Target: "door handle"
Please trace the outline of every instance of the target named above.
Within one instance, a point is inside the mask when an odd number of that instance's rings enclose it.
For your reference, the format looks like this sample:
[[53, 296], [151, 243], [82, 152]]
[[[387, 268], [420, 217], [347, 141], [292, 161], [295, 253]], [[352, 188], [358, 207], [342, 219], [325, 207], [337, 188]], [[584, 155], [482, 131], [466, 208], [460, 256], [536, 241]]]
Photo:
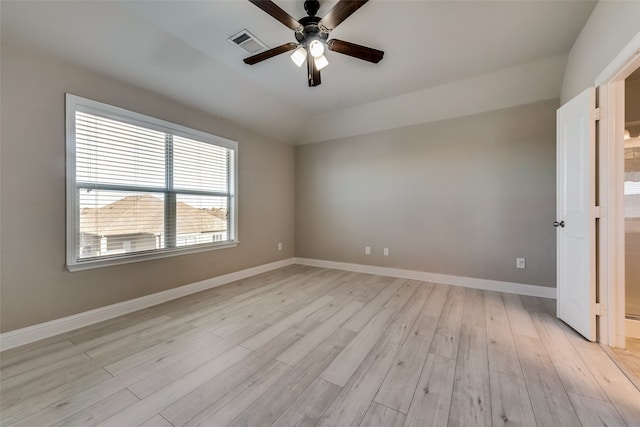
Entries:
[[559, 227], [564, 228], [565, 226], [565, 222], [563, 221], [557, 222], [559, 221], [554, 221], [553, 224], [554, 227]]

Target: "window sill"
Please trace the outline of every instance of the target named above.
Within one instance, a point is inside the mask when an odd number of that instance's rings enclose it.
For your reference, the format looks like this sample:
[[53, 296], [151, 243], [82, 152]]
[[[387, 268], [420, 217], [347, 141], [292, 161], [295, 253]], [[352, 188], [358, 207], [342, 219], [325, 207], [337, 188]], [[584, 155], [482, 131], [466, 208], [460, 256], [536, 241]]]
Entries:
[[231, 248], [238, 246], [239, 242], [235, 241], [233, 242], [216, 244], [214, 245], [199, 246], [186, 249], [177, 249], [151, 253], [147, 253], [136, 255], [132, 255], [125, 257], [118, 257], [103, 259], [99, 259], [83, 261], [72, 263], [67, 263], [66, 268], [69, 272], [74, 272], [119, 265], [135, 263], [150, 260], [179, 256], [208, 251]]

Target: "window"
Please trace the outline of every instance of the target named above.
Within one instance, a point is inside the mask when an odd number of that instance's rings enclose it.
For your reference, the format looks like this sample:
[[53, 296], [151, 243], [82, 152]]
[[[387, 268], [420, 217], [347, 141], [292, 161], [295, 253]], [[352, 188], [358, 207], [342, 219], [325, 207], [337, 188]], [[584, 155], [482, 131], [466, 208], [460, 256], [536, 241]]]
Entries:
[[67, 94], [67, 268], [71, 271], [237, 245], [236, 210], [236, 180], [237, 144], [232, 141], [101, 103]]

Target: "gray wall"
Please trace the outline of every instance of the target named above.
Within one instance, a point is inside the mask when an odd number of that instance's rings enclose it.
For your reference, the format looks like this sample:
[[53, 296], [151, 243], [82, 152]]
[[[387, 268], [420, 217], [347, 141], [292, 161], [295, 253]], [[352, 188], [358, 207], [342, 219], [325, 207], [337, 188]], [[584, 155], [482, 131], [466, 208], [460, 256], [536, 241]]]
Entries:
[[599, 1], [570, 51], [561, 92], [562, 105], [587, 88], [595, 85], [595, 80], [604, 69], [640, 30], [640, 1], [634, 0], [630, 1]]
[[[154, 94], [45, 56], [2, 43], [1, 51], [1, 258], [0, 331], [4, 332], [161, 291], [250, 267], [292, 257], [294, 252], [294, 148], [238, 128], [225, 121]], [[239, 141], [239, 247], [73, 273], [65, 271], [65, 91]], [[277, 242], [284, 242], [284, 251], [277, 252]]]
[[[555, 114], [559, 100], [551, 100], [476, 115], [296, 147], [296, 255], [300, 257], [383, 266], [461, 276], [547, 286], [556, 286], [555, 229], [551, 226], [555, 216]], [[516, 257], [526, 257], [527, 266], [525, 270], [515, 268]], [[366, 245], [373, 247], [371, 256], [363, 254]], [[386, 258], [382, 253], [384, 247], [389, 247], [390, 255]]]

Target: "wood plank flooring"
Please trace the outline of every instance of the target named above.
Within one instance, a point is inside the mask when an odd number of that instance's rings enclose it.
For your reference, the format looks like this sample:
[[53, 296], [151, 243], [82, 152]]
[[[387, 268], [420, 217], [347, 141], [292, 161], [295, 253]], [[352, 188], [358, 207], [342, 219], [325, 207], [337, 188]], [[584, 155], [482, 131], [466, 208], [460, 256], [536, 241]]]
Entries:
[[612, 353], [611, 355], [618, 365], [627, 375], [638, 388], [640, 388], [640, 339], [630, 337], [626, 337], [626, 349], [614, 348], [608, 348], [604, 350]]
[[587, 342], [555, 317], [553, 301], [536, 298], [379, 276], [295, 265], [242, 280], [8, 351], [0, 353], [0, 425], [5, 426], [352, 426], [640, 426], [640, 393], [598, 345]]

